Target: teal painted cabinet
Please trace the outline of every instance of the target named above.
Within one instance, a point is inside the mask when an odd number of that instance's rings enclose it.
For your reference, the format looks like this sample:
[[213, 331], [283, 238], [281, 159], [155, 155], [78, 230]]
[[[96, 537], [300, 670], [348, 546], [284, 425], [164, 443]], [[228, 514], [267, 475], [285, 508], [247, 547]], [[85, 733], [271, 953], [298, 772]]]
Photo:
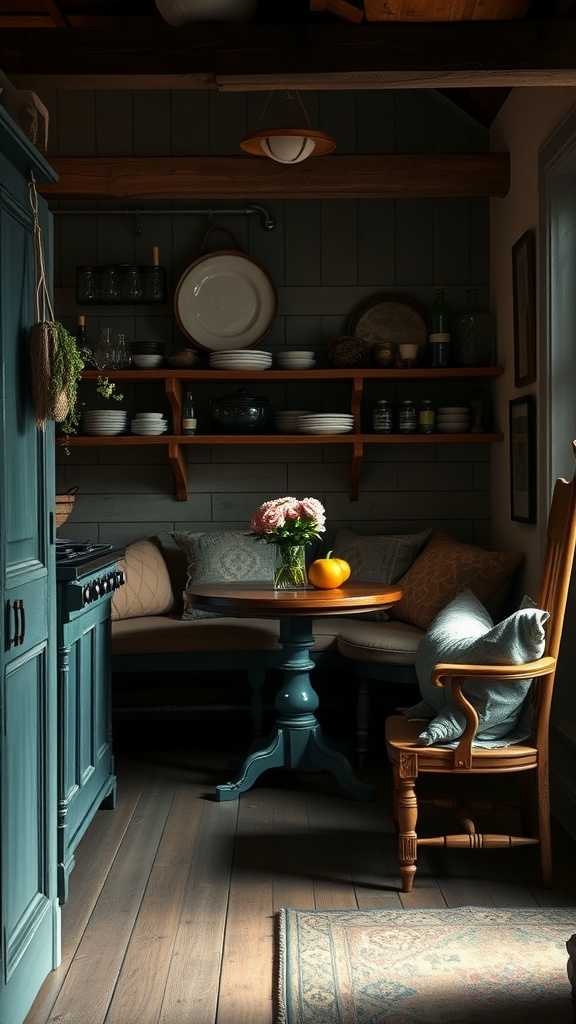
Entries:
[[[0, 580], [3, 612], [0, 627], [1, 711], [0, 754], [0, 909], [1, 919], [0, 1024], [21, 1024], [44, 978], [59, 960], [59, 912], [56, 887], [56, 680], [55, 667], [56, 603], [52, 515], [54, 495], [53, 430], [37, 430], [30, 398], [27, 336], [34, 319], [34, 267], [33, 228], [28, 201], [28, 177], [31, 170], [39, 181], [54, 180], [51, 168], [0, 107], [0, 416]], [[51, 248], [51, 224], [45, 203], [41, 203], [48, 255]]]
[[[77, 584], [58, 583], [58, 673], [59, 719], [58, 846], [58, 893], [61, 904], [66, 901], [68, 893], [68, 877], [74, 866], [74, 850], [100, 807], [114, 808], [116, 787], [111, 737], [110, 696], [110, 613], [111, 597], [100, 598], [94, 605], [77, 609], [70, 606], [69, 596], [75, 597]], [[78, 589], [82, 591], [101, 576], [100, 570], [93, 575], [84, 576]], [[107, 574], [119, 568], [113, 563], [105, 567]]]

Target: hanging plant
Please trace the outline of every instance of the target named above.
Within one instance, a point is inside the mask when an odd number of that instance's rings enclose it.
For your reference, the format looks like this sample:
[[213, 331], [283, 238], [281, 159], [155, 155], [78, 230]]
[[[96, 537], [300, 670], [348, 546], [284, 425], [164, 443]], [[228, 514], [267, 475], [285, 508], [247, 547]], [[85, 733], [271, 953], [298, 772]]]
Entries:
[[53, 309], [46, 281], [42, 234], [38, 211], [38, 197], [33, 175], [29, 187], [29, 198], [34, 220], [34, 234], [36, 265], [36, 279], [35, 301], [37, 320], [30, 331], [30, 346], [32, 377], [32, 388], [38, 426], [43, 428], [48, 420], [59, 422], [65, 435], [77, 432], [80, 416], [78, 397], [78, 387], [85, 361], [75, 339], [61, 323], [55, 320]]

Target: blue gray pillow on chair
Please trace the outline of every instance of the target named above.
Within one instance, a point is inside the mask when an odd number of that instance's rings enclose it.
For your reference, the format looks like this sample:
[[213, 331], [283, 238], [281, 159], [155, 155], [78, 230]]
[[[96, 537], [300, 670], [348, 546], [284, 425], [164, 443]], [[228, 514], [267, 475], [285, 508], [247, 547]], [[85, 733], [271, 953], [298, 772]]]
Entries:
[[[465, 725], [464, 715], [451, 701], [449, 687], [437, 688], [431, 683], [434, 666], [440, 663], [503, 665], [521, 664], [543, 657], [546, 642], [545, 625], [549, 617], [546, 611], [536, 608], [530, 599], [525, 598], [520, 609], [496, 625], [482, 604], [471, 591], [464, 591], [437, 615], [419, 646], [415, 665], [423, 702], [404, 712], [411, 719], [430, 719], [429, 723], [417, 739], [423, 745], [456, 745], [455, 741], [462, 735]], [[480, 720], [475, 746], [491, 748], [503, 747], [525, 740], [530, 736], [531, 726], [527, 696], [532, 681], [500, 682], [496, 679], [487, 683], [470, 680], [465, 683], [464, 692], [478, 712]]]
[[194, 607], [193, 598], [188, 591], [188, 586], [213, 582], [257, 582], [268, 581], [271, 586], [275, 560], [274, 546], [257, 540], [244, 531], [236, 530], [225, 530], [213, 533], [178, 532], [173, 534], [174, 540], [186, 555], [188, 564], [187, 585], [183, 595], [184, 605], [182, 618], [186, 620], [219, 617], [214, 613], [203, 611]]

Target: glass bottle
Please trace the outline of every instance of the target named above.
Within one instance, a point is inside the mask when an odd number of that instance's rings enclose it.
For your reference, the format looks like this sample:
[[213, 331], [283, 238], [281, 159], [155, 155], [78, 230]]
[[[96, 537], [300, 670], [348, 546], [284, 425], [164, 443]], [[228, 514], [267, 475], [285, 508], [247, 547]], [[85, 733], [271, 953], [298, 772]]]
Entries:
[[197, 420], [195, 416], [193, 397], [191, 391], [186, 391], [183, 406], [182, 430], [184, 435], [194, 435], [196, 432]]
[[443, 289], [438, 289], [435, 298], [431, 311], [431, 334], [442, 333], [450, 333], [450, 327], [448, 311], [445, 299], [445, 293]]
[[480, 308], [477, 291], [470, 288], [467, 292], [467, 309], [455, 320], [455, 358], [458, 366], [467, 367], [479, 367], [493, 365], [495, 361], [495, 337], [496, 333], [494, 318], [488, 310]]
[[419, 432], [425, 434], [432, 434], [435, 430], [435, 410], [432, 401], [428, 400], [423, 400], [420, 406], [418, 417]]
[[80, 350], [84, 350], [89, 348], [87, 334], [86, 321], [86, 317], [84, 314], [80, 314], [77, 321], [76, 340], [77, 345]]
[[144, 293], [146, 301], [151, 302], [164, 302], [166, 297], [165, 276], [164, 268], [160, 266], [160, 261], [159, 246], [154, 245], [152, 255], [152, 266], [142, 268]]
[[449, 317], [443, 289], [438, 289], [435, 300], [431, 310], [431, 328], [429, 336], [431, 362], [432, 368], [445, 368], [450, 365], [451, 357], [451, 337]]
[[114, 364], [115, 368], [120, 369], [129, 368], [132, 361], [131, 349], [127, 337], [124, 333], [118, 332], [116, 336], [114, 359]]
[[115, 355], [112, 330], [109, 326], [101, 328], [99, 339], [96, 345], [94, 353], [94, 358], [97, 368], [101, 369], [114, 367]]

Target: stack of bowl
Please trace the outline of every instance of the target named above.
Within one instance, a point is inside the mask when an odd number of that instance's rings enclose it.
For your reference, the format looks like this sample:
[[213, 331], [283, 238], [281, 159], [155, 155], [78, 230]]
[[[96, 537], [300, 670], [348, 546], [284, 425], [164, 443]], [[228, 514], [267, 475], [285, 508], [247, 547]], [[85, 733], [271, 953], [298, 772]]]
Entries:
[[131, 422], [131, 433], [136, 435], [149, 436], [157, 436], [167, 432], [168, 424], [167, 419], [162, 413], [152, 412], [142, 412], [135, 415]]
[[282, 434], [295, 434], [299, 432], [299, 423], [302, 417], [311, 415], [310, 411], [302, 410], [280, 410], [275, 413], [275, 423], [277, 431]]
[[470, 431], [470, 411], [469, 407], [439, 407], [437, 411], [437, 431], [441, 433], [466, 433]]
[[127, 412], [123, 410], [111, 409], [104, 409], [100, 410], [87, 410], [82, 413], [82, 421], [84, 433], [88, 435], [95, 435], [110, 436], [122, 434], [126, 430], [128, 418]]
[[279, 368], [290, 370], [300, 370], [313, 369], [316, 364], [316, 356], [314, 350], [291, 350], [276, 353], [276, 361]]
[[164, 363], [164, 344], [160, 341], [137, 341], [132, 344], [132, 356], [134, 365], [139, 368], [146, 369], [151, 369], [159, 367]]

